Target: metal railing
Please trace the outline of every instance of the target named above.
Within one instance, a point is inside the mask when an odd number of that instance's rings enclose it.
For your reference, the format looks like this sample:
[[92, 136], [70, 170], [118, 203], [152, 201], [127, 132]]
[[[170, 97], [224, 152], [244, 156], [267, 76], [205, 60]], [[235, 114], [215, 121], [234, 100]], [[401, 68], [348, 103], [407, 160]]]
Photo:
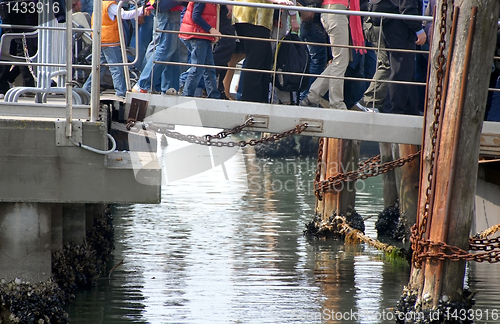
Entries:
[[[96, 35], [100, 35], [100, 29], [102, 18], [102, 0], [94, 0], [94, 24], [92, 29], [74, 28], [71, 23], [71, 15], [68, 15], [68, 22], [65, 27], [59, 26], [54, 19], [50, 20], [46, 13], [41, 13], [40, 20], [43, 24], [32, 27], [39, 32], [37, 62], [16, 62], [15, 65], [37, 67], [37, 88], [42, 94], [42, 100], [38, 103], [43, 103], [48, 92], [66, 94], [67, 106], [71, 107], [72, 103], [81, 104], [91, 104], [91, 120], [95, 121], [98, 117], [100, 86], [98, 77], [93, 77], [90, 98], [86, 98], [85, 90], [72, 87], [71, 79], [66, 76], [72, 76], [72, 69], [91, 69], [93, 75], [98, 75], [101, 67], [100, 61], [100, 38], [93, 38], [92, 49], [92, 65], [72, 64], [70, 58], [74, 57], [70, 48], [66, 49], [63, 37], [55, 37], [55, 33], [66, 30], [66, 43], [71, 44], [70, 40], [73, 32], [87, 32], [91, 31]], [[233, 5], [274, 9], [281, 9], [322, 13], [377, 17], [381, 18], [381, 26], [388, 19], [400, 19], [432, 22], [432, 17], [369, 12], [344, 10], [336, 10], [295, 6], [286, 6], [271, 4], [240, 2], [221, 0], [217, 1], [201, 0], [194, 0], [198, 2], [215, 3], [225, 5]], [[321, 76], [316, 74], [276, 71], [274, 63], [271, 70], [258, 70], [273, 75], [273, 80], [278, 75], [295, 75], [372, 82], [410, 84], [418, 86], [425, 86], [425, 83], [382, 80], [376, 80], [372, 78]], [[417, 50], [413, 51], [387, 48], [345, 45], [304, 42], [300, 42], [300, 44], [370, 50], [391, 52], [396, 51], [428, 54], [428, 52]], [[6, 101], [15, 102], [23, 92], [29, 92], [26, 88], [14, 89], [6, 98]], [[158, 64], [187, 66], [212, 67], [212, 66], [175, 62], [153, 61]], [[108, 64], [103, 65], [116, 65], [129, 66], [136, 63], [137, 57], [129, 63], [126, 56], [125, 50], [122, 45], [122, 55], [124, 63]], [[214, 66], [218, 69], [241, 71], [252, 71], [251, 69], [240, 67]], [[293, 41], [282, 40], [278, 38], [272, 39], [259, 39], [259, 41], [272, 42], [276, 44], [283, 43], [297, 43]], [[53, 77], [57, 77], [61, 84], [65, 84], [65, 88], [57, 88], [51, 87], [50, 82]], [[0, 24], [0, 28], [28, 28], [23, 25]], [[254, 38], [231, 35], [222, 35], [222, 37], [240, 39], [256, 39]], [[161, 33], [181, 33], [177, 31], [155, 29], [154, 32]], [[120, 27], [120, 42], [124, 44], [122, 30]], [[14, 62], [0, 61], [0, 64], [12, 65]], [[130, 80], [127, 76], [127, 90], [131, 89]], [[123, 1], [119, 1], [119, 8], [123, 7]], [[500, 61], [500, 57], [495, 55], [494, 60]], [[121, 17], [116, 17], [121, 27]], [[185, 34], [204, 34], [202, 33], [193, 33], [181, 32]], [[67, 112], [67, 118], [71, 119], [71, 113]], [[135, 19], [136, 31], [138, 27], [137, 19]], [[500, 91], [500, 90], [490, 88], [489, 91]], [[136, 48], [138, 48], [138, 40], [136, 36]], [[128, 71], [125, 67], [126, 77]], [[59, 43], [54, 46], [54, 41]], [[273, 60], [276, 62], [276, 55]]]

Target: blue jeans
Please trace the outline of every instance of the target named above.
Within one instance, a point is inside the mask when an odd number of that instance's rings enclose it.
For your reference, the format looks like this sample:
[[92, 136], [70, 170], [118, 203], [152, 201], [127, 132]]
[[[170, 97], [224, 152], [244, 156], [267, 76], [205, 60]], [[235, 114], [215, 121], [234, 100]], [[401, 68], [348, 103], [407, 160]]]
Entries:
[[[220, 99], [220, 93], [217, 88], [217, 83], [216, 79], [215, 68], [207, 68], [192, 66], [187, 70], [187, 77], [184, 85], [183, 96], [189, 96], [193, 97], [200, 81], [203, 75], [205, 83], [205, 88], [207, 92], [207, 96], [210, 98]], [[190, 61], [193, 65], [200, 64], [214, 66], [213, 54], [210, 40], [193, 38], [184, 42], [190, 54]]]
[[[487, 116], [487, 121], [494, 121], [499, 122], [500, 120], [500, 92], [494, 92], [492, 96], [491, 104], [490, 109]], [[496, 89], [500, 89], [500, 77], [498, 77], [496, 85]]]
[[[301, 24], [300, 30], [300, 34], [302, 39], [307, 42], [321, 43], [322, 44], [328, 43], [328, 37], [326, 32], [321, 22], [305, 22]], [[308, 45], [310, 57], [309, 73], [318, 75], [322, 73], [325, 68], [327, 61], [329, 47], [316, 45]], [[304, 99], [310, 89], [308, 89], [300, 93], [300, 99]], [[311, 76], [309, 79], [309, 86], [313, 83], [316, 78]]]
[[[170, 88], [179, 89], [179, 84], [180, 68], [177, 66], [166, 66], [165, 64], [153, 63], [153, 61], [179, 62], [179, 48], [180, 42], [177, 34], [163, 33], [155, 33], [153, 40], [148, 47], [147, 53], [145, 59], [147, 62], [144, 67], [138, 82], [138, 86], [144, 90], [152, 90], [156, 85], [161, 83], [161, 90], [165, 91]], [[168, 11], [163, 13], [158, 13], [156, 17], [156, 24], [158, 29], [163, 30], [179, 30], [180, 22], [180, 12], [176, 11], [174, 12]]]
[[[124, 74], [123, 66], [109, 66], [109, 71], [110, 70], [113, 81], [113, 85], [117, 96], [124, 97], [127, 91], [126, 86]], [[114, 46], [112, 47], [102, 47], [101, 52], [100, 63], [122, 63], [122, 58], [120, 46]], [[91, 84], [92, 74], [90, 74], [87, 80], [83, 86], [83, 88], [89, 92], [91, 91]], [[100, 72], [100, 79], [105, 75], [106, 69], [101, 67]]]
[[146, 16], [145, 15], [143, 23], [139, 27], [137, 32], [135, 29], [135, 21], [131, 20], [134, 28], [130, 43], [130, 47], [135, 48], [136, 44], [136, 35], [138, 35], [138, 49], [136, 49], [136, 53], [137, 61], [134, 65], [137, 70], [142, 71], [144, 64], [143, 65], [145, 55], [147, 50], [148, 46], [152, 39], [153, 28], [154, 22], [154, 15]]

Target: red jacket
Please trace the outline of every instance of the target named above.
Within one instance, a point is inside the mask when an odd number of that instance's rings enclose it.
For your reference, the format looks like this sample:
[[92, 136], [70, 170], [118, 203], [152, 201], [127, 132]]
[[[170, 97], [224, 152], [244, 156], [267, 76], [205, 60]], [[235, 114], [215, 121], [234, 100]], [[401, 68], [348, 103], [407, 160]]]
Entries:
[[[197, 35], [179, 34], [179, 37], [183, 39], [189, 39], [193, 38], [202, 39], [207, 39], [212, 41], [216, 40], [214, 36], [212, 36], [193, 21], [192, 16], [194, 6], [195, 2], [189, 2], [180, 27], [180, 32], [193, 32], [204, 33], [208, 35]], [[202, 14], [202, 17], [211, 27], [216, 28], [218, 19], [218, 4], [206, 3], [205, 7]]]

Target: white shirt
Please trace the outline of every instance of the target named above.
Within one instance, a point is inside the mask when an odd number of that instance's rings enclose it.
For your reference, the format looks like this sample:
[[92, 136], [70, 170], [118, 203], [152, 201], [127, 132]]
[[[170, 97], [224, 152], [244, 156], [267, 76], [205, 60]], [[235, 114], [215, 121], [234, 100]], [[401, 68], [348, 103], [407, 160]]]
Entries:
[[[107, 12], [110, 19], [114, 21], [118, 13], [118, 5], [116, 4], [111, 4], [108, 8]], [[121, 12], [121, 17], [123, 20], [127, 20], [134, 19], [136, 16], [136, 10], [132, 10], [126, 11], [122, 9]], [[139, 7], [137, 10], [137, 14], [138, 16], [142, 16], [143, 12], [143, 8]]]

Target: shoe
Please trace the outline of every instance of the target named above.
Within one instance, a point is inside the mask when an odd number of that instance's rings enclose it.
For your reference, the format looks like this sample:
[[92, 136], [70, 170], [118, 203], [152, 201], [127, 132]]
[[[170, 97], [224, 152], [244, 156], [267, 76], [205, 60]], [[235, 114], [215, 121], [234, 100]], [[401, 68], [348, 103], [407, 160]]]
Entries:
[[[375, 108], [369, 108], [364, 106], [358, 102], [357, 101], [356, 105], [351, 108], [351, 110], [357, 110], [361, 111], [374, 113], [378, 113], [380, 112], [379, 109]], [[356, 109], [357, 108], [359, 109]]]
[[311, 102], [307, 96], [306, 98], [305, 98], [299, 102], [299, 106], [314, 107], [318, 107], [318, 105]]
[[141, 89], [137, 84], [135, 85], [134, 85], [131, 91], [131, 92], [136, 93], [146, 93], [149, 91]]
[[174, 88], [170, 88], [162, 94], [167, 95], [176, 95], [178, 94], [176, 90]]

